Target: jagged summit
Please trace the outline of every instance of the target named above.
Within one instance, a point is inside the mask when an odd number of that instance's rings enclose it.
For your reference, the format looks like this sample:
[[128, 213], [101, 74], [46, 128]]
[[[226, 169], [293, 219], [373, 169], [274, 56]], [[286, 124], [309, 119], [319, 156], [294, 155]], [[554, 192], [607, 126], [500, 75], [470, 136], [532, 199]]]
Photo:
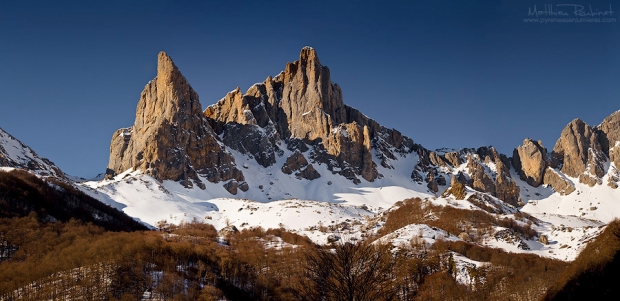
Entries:
[[547, 155], [547, 150], [542, 146], [542, 142], [536, 142], [526, 139], [523, 144], [513, 152], [513, 163], [516, 170], [524, 181], [535, 187], [544, 184], [552, 187], [561, 194], [570, 194], [576, 190], [575, 181], [592, 187], [603, 184], [603, 179], [607, 178], [608, 185], [613, 188], [617, 187], [620, 180], [620, 174], [617, 168], [620, 164], [620, 158], [616, 154], [615, 147], [620, 141], [620, 114], [616, 112], [606, 118], [600, 125], [593, 127], [582, 120], [577, 118], [568, 123], [561, 133], [551, 153]]
[[[244, 95], [239, 88], [227, 94], [222, 100], [206, 109], [205, 114], [212, 126], [227, 146], [250, 156], [263, 166], [267, 167], [276, 163], [276, 157], [283, 155], [279, 145], [283, 142], [288, 149], [305, 153], [298, 159], [310, 162], [307, 168], [314, 169], [313, 164], [327, 164], [330, 171], [342, 175], [356, 183], [360, 182], [359, 176], [368, 181], [373, 181], [382, 176], [377, 170], [377, 163], [373, 161], [373, 149], [375, 152], [379, 163], [386, 167], [390, 167], [389, 161], [396, 159], [396, 154], [412, 153], [414, 146], [413, 141], [394, 130], [385, 128], [355, 109], [344, 104], [341, 88], [332, 82], [329, 68], [320, 64], [316, 50], [310, 47], [304, 47], [301, 51], [299, 60], [286, 64], [285, 70], [273, 78], [269, 77], [262, 83], [251, 86]], [[298, 177], [306, 178], [302, 169]], [[283, 166], [283, 170], [290, 170], [289, 166]], [[311, 177], [319, 177], [313, 171]]]
[[158, 74], [160, 73], [159, 70], [161, 69], [172, 68], [176, 70], [178, 70], [176, 66], [168, 54], [164, 51], [160, 51], [158, 54]]
[[141, 94], [136, 111], [136, 118], [133, 127], [118, 130], [113, 134], [110, 150], [110, 160], [106, 174], [109, 178], [129, 169], [141, 170], [159, 180], [171, 180], [180, 181], [188, 186], [192, 186], [192, 179], [199, 187], [204, 187], [198, 175], [200, 175], [213, 182], [225, 181], [231, 179], [243, 181], [243, 173], [235, 167], [234, 158], [227, 151], [204, 118], [198, 95], [165, 52], [159, 52], [156, 78], [148, 83]]
[[178, 68], [174, 63], [170, 56], [164, 51], [160, 51], [158, 55], [157, 70], [157, 75], [155, 79], [159, 81], [159, 85], [163, 87], [168, 86], [178, 87], [179, 89], [186, 90], [191, 91], [192, 95], [187, 95], [184, 97], [180, 97], [176, 99], [184, 100], [188, 96], [190, 96], [190, 100], [197, 100], [197, 95], [195, 99], [192, 99], [193, 94], [195, 93], [185, 78], [181, 73]]
[[320, 65], [320, 61], [318, 57], [317, 53], [315, 49], [309, 46], [306, 46], [301, 49], [300, 56], [300, 61], [304, 64], [308, 62], [311, 62]]
[[553, 149], [553, 157], [561, 166], [561, 171], [565, 174], [572, 177], [579, 178], [582, 183], [592, 183], [597, 181], [594, 177], [599, 178], [603, 176], [604, 172], [602, 164], [605, 156], [602, 152], [602, 148], [598, 140], [598, 136], [596, 130], [580, 119], [578, 118], [570, 122], [563, 130]]

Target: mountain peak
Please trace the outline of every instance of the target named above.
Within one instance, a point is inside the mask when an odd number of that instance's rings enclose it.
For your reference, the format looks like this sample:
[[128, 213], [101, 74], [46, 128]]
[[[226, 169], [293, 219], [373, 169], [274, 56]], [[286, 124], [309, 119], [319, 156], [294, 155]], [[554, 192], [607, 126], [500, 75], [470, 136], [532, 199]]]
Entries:
[[198, 95], [192, 88], [167, 54], [163, 51], [158, 54], [158, 65], [157, 78], [146, 85], [138, 103], [134, 125], [129, 128], [119, 129], [113, 136], [110, 151], [110, 159], [107, 172], [107, 177], [115, 176], [129, 169], [140, 170], [159, 180], [171, 180], [180, 181], [187, 186], [192, 186], [191, 179], [201, 188], [205, 187], [201, 181], [199, 175], [212, 182], [217, 182], [232, 179], [243, 180], [242, 172], [234, 167], [234, 160], [231, 154], [226, 151], [204, 117]]
[[300, 56], [300, 60], [303, 64], [307, 62], [315, 62], [320, 65], [320, 62], [317, 53], [315, 49], [309, 46], [306, 46], [301, 49]]
[[173, 74], [180, 74], [179, 70], [170, 57], [166, 52], [162, 51], [158, 55], [157, 74], [157, 78], [162, 80], [171, 81], [169, 80], [175, 76]]
[[553, 150], [554, 165], [562, 164], [561, 171], [568, 176], [578, 178], [580, 182], [592, 186], [601, 182], [600, 178], [604, 177], [604, 166], [605, 156], [598, 138], [597, 131], [581, 119], [577, 118], [569, 123], [562, 131], [560, 137], [557, 141]]
[[158, 67], [160, 67], [170, 65], [174, 66], [174, 64], [172, 61], [172, 60], [168, 54], [164, 51], [160, 51], [158, 55]]
[[312, 47], [306, 46], [301, 49], [300, 60], [287, 64], [284, 71], [272, 78], [268, 77], [262, 84], [254, 85], [243, 96], [238, 89], [204, 111], [212, 127], [222, 139], [224, 144], [242, 153], [246, 153], [265, 168], [276, 163], [276, 157], [284, 155], [278, 147], [282, 141], [291, 150], [298, 150], [303, 153], [311, 148], [313, 155], [308, 158], [297, 156], [290, 157], [282, 168], [291, 174], [295, 171], [298, 178], [316, 178], [320, 176], [311, 163], [306, 164], [307, 158], [314, 163], [328, 165], [331, 172], [340, 174], [356, 183], [360, 183], [359, 175], [367, 181], [373, 181], [381, 176], [377, 170], [377, 164], [373, 162], [373, 144], [382, 146], [380, 150], [376, 150], [384, 166], [389, 166], [388, 160], [396, 159], [395, 152], [403, 154], [413, 152], [413, 141], [396, 131], [387, 129], [355, 109], [344, 105], [341, 88], [332, 81], [329, 68], [320, 64], [317, 53]]

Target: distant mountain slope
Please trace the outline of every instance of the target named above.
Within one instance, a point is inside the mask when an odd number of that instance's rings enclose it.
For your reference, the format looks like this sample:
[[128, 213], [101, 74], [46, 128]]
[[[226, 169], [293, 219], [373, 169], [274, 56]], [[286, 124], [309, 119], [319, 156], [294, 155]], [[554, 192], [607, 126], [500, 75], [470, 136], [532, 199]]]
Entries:
[[44, 176], [64, 177], [64, 173], [50, 161], [47, 159], [39, 157], [33, 150], [0, 128], [0, 167], [6, 167], [27, 169], [37, 174]]
[[24, 217], [35, 211], [40, 220], [48, 221], [77, 219], [95, 224], [114, 231], [126, 231], [147, 229], [147, 227], [124, 213], [97, 200], [83, 193], [77, 185], [56, 166], [50, 161], [37, 155], [33, 150], [0, 128], [0, 218]]

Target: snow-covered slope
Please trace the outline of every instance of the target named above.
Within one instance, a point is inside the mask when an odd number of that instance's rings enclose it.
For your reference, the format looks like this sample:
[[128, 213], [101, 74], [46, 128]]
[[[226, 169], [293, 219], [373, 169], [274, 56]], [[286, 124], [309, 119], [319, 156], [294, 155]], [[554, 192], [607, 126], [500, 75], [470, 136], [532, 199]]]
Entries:
[[[238, 164], [243, 167], [247, 183], [254, 183], [247, 192], [240, 191], [233, 199], [221, 183], [207, 183], [206, 189], [188, 188], [175, 181], [158, 181], [138, 171], [129, 170], [109, 180], [83, 182], [80, 187], [90, 195], [133, 216], [153, 226], [163, 220], [174, 224], [195, 219], [213, 224], [219, 230], [228, 225], [244, 228], [259, 226], [266, 228], [282, 227], [306, 235], [318, 243], [325, 243], [330, 235], [359, 239], [365, 231], [371, 225], [370, 221], [388, 210], [399, 201], [410, 198], [426, 199], [435, 205], [471, 210], [494, 208], [496, 216], [514, 218], [519, 209], [487, 194], [466, 187], [466, 200], [457, 200], [452, 196], [442, 196], [429, 190], [425, 185], [413, 181], [408, 174], [419, 161], [418, 154], [401, 155], [393, 169], [378, 167], [384, 177], [373, 182], [364, 181], [357, 185], [339, 175], [330, 173], [322, 164], [316, 167], [323, 177], [313, 180], [299, 179], [292, 175], [285, 174], [277, 167], [291, 152], [283, 149], [284, 154], [278, 158], [278, 163], [266, 168], [243, 155], [232, 151]], [[575, 184], [579, 191], [568, 196], [561, 196], [550, 188], [545, 187], [533, 188], [513, 175], [522, 190], [522, 198], [527, 204], [520, 210], [530, 213], [541, 221], [538, 225], [532, 225], [539, 234], [548, 237], [548, 244], [537, 242], [539, 235], [530, 240], [508, 233], [505, 228], [496, 227], [495, 231], [503, 235], [487, 236], [481, 244], [513, 252], [530, 253], [566, 260], [573, 260], [584, 245], [602, 231], [604, 225], [620, 211], [615, 200], [620, 199], [619, 191], [602, 185], [592, 188]], [[458, 239], [453, 233], [451, 237], [440, 229], [432, 229], [425, 225], [412, 224], [383, 238], [396, 246], [414, 241], [421, 231], [425, 242], [430, 244], [437, 238]], [[452, 170], [444, 168], [442, 172], [468, 174], [464, 164]], [[590, 202], [602, 209], [600, 215], [590, 208]], [[484, 197], [475, 202], [467, 200], [474, 194]], [[577, 204], [586, 204], [588, 208], [578, 209]], [[438, 191], [442, 192], [450, 185], [450, 181]], [[587, 209], [587, 214], [580, 214]]]
[[[298, 179], [293, 175], [288, 175], [282, 172], [277, 164], [266, 168], [244, 156], [233, 151], [239, 165], [243, 166], [246, 181], [254, 185], [245, 193], [241, 189], [234, 199], [221, 183], [213, 183], [203, 180], [207, 185], [206, 189], [187, 188], [175, 181], [158, 181], [137, 171], [127, 171], [109, 180], [83, 182], [80, 187], [88, 194], [137, 218], [153, 226], [161, 220], [173, 223], [195, 219], [211, 223], [220, 230], [229, 223], [240, 228], [259, 226], [266, 228], [277, 228], [282, 226], [288, 229], [304, 233], [318, 242], [324, 243], [326, 236], [330, 234], [319, 231], [320, 226], [328, 227], [347, 222], [363, 223], [367, 216], [372, 216], [389, 208], [399, 201], [413, 197], [428, 198], [436, 197], [425, 186], [411, 181], [407, 173], [418, 160], [416, 153], [401, 157], [402, 165], [394, 169], [380, 168], [384, 178], [358, 185], [337, 174], [333, 174], [323, 165], [317, 165], [316, 169], [325, 176], [314, 180]], [[290, 151], [285, 149], [284, 155], [278, 158], [280, 162], [289, 155]]]
[[[606, 185], [596, 185], [590, 188], [587, 184], [580, 183], [578, 179], [565, 176], [572, 182], [575, 187], [576, 191], [568, 195], [561, 195], [555, 192], [549, 187], [539, 187], [523, 186], [522, 193], [522, 198], [527, 203], [521, 210], [537, 216], [548, 214], [579, 217], [583, 219], [595, 220], [607, 223], [616, 218], [620, 217], [620, 190], [612, 188]], [[607, 179], [611, 176], [609, 173], [616, 169], [612, 162], [608, 169], [609, 172], [603, 177], [603, 183], [607, 183]]]

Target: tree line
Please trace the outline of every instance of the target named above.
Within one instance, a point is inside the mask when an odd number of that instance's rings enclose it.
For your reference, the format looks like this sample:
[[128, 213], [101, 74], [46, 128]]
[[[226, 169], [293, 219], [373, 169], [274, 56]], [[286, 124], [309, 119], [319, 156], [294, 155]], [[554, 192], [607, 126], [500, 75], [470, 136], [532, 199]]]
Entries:
[[[0, 218], [0, 232], [6, 244], [16, 247], [16, 251], [0, 264], [0, 300], [84, 299], [97, 300], [392, 300], [537, 300], [562, 272], [567, 264], [562, 262], [525, 254], [512, 254], [463, 242], [451, 243], [440, 240], [429, 247], [420, 242], [398, 247], [370, 241], [341, 241], [326, 245], [314, 245], [308, 238], [282, 229], [246, 229], [220, 237], [213, 226], [196, 221], [173, 227], [167, 232], [155, 231], [111, 232], [95, 225], [75, 220], [51, 223], [41, 222], [34, 213], [23, 218]], [[457, 253], [481, 261], [489, 262], [489, 266], [458, 272], [453, 258]], [[466, 285], [456, 280], [458, 273], [467, 273], [474, 281]]]

